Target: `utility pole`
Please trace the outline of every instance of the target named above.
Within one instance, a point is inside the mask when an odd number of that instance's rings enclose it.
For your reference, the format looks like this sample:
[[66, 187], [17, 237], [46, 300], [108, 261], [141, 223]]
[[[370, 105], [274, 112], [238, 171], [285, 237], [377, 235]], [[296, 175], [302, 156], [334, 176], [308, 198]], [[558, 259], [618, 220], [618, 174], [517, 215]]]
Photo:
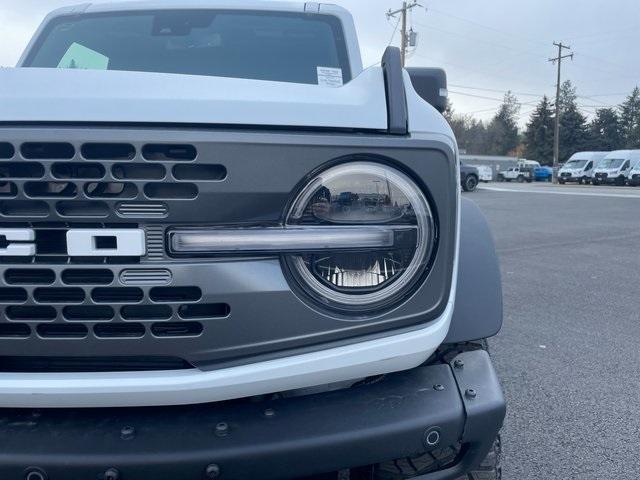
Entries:
[[400, 9], [393, 11], [389, 10], [387, 14], [387, 18], [395, 18], [396, 15], [401, 14], [401, 62], [403, 68], [406, 62], [406, 54], [409, 42], [409, 38], [407, 30], [407, 12], [413, 8], [421, 6], [415, 1], [408, 3], [407, 1], [403, 1], [403, 5]]
[[553, 63], [557, 63], [557, 77], [555, 111], [554, 141], [553, 176], [553, 183], [557, 183], [558, 180], [557, 176], [559, 160], [559, 154], [560, 140], [559, 136], [560, 132], [560, 100], [561, 78], [561, 70], [562, 60], [566, 58], [570, 58], [573, 60], [574, 53], [563, 55], [563, 50], [570, 50], [572, 47], [563, 44], [554, 42], [553, 45], [558, 47], [558, 56], [555, 58], [550, 58], [549, 61]]

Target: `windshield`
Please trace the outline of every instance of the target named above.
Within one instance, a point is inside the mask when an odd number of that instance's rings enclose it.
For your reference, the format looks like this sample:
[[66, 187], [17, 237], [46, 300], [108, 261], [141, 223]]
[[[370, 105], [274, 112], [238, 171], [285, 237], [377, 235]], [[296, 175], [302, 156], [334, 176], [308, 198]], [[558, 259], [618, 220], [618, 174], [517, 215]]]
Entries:
[[617, 169], [621, 167], [625, 161], [624, 159], [602, 159], [598, 164], [598, 168], [605, 169]]
[[581, 169], [585, 167], [588, 161], [586, 160], [569, 160], [571, 161], [567, 162], [564, 168], [569, 169]]
[[349, 81], [351, 77], [346, 47], [339, 18], [331, 16], [277, 12], [193, 10], [171, 10], [88, 15], [60, 18], [49, 24], [36, 43], [24, 66], [30, 67], [99, 69], [203, 75], [338, 86]]

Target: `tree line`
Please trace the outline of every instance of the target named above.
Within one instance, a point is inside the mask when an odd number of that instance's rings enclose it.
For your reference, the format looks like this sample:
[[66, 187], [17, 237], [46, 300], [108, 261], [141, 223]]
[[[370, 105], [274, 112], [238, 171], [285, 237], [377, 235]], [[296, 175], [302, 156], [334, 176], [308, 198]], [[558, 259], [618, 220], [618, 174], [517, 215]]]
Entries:
[[[507, 92], [502, 103], [494, 117], [488, 122], [476, 119], [473, 115], [457, 114], [450, 105], [444, 113], [455, 134], [460, 148], [470, 154], [487, 155], [503, 155], [516, 156], [538, 161], [542, 164], [549, 165], [553, 162], [555, 107], [553, 103], [547, 96], [543, 96], [530, 115], [524, 131], [519, 132], [518, 123], [521, 106], [516, 97], [511, 92]], [[560, 115], [560, 162], [564, 162], [576, 152], [589, 150], [606, 151], [625, 149], [640, 149], [640, 88], [636, 87], [620, 106], [598, 108], [590, 121], [580, 110], [576, 89], [568, 79], [561, 86], [559, 109]]]

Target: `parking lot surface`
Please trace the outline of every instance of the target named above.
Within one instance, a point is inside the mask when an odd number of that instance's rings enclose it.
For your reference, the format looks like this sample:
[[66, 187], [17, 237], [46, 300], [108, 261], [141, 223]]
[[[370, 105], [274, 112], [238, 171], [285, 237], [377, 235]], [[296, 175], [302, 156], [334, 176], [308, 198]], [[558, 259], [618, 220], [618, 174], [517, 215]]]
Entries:
[[489, 344], [507, 397], [508, 412], [503, 433], [504, 450], [503, 469], [505, 479], [640, 479], [640, 463], [637, 458], [640, 451], [640, 231], [640, 189], [611, 187], [489, 184], [466, 196], [477, 203], [488, 218], [495, 238], [503, 276], [505, 313], [503, 331]]

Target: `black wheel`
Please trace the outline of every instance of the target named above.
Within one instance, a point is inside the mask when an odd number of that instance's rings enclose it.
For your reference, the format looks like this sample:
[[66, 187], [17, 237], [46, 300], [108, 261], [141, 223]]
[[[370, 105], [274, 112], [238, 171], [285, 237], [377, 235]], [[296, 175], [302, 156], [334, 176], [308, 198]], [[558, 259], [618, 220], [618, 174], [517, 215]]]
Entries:
[[465, 179], [463, 186], [463, 190], [466, 192], [472, 192], [476, 190], [478, 184], [478, 180], [476, 176], [474, 175], [468, 175]]
[[625, 178], [622, 176], [621, 176], [617, 178], [615, 183], [616, 183], [617, 186], [625, 186], [626, 182]]
[[559, 184], [563, 185], [565, 184], [565, 180], [562, 179], [558, 179]]
[[527, 179], [526, 182], [528, 183], [532, 183], [533, 180], [531, 179]]
[[[424, 475], [447, 468], [455, 464], [461, 447], [459, 446], [444, 447], [426, 454], [399, 459], [374, 466], [373, 475], [366, 478], [374, 480], [406, 480]], [[498, 435], [491, 449], [485, 458], [477, 468], [456, 479], [457, 480], [502, 480], [501, 459], [502, 444], [500, 435]], [[481, 350], [489, 351], [487, 340], [480, 341], [446, 345], [442, 346], [435, 354], [438, 360], [447, 363], [451, 362], [459, 353], [465, 351]]]
[[519, 183], [523, 183], [525, 180], [524, 176], [521, 175], [517, 177], [517, 182]]

